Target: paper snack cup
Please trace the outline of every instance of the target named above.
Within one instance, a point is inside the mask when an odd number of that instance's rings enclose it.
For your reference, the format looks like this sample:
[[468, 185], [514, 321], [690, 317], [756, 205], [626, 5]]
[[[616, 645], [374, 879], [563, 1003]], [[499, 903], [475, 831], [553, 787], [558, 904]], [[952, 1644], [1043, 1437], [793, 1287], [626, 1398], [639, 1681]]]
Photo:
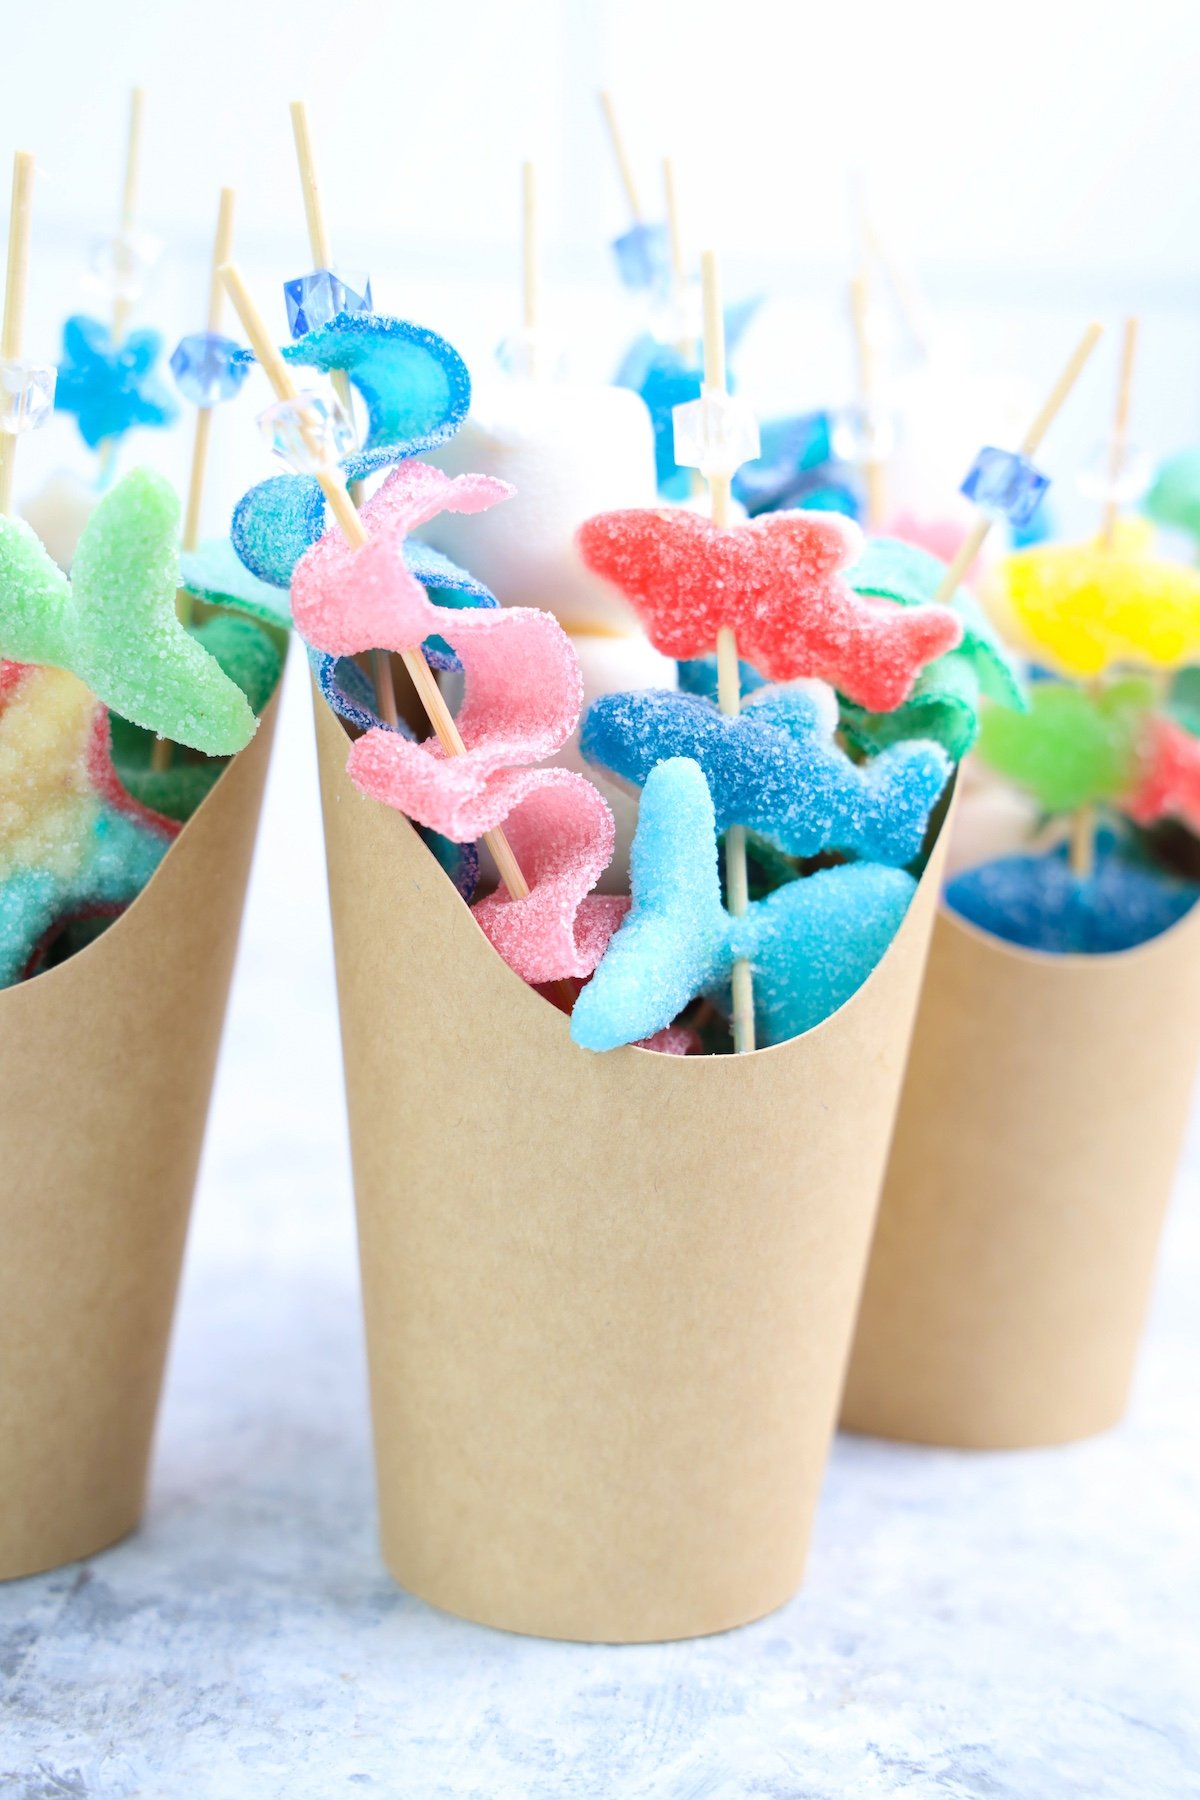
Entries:
[[1124, 1410], [1164, 1213], [1186, 1123], [1200, 1046], [1200, 908], [1169, 931], [1128, 952], [1090, 956], [1031, 953], [993, 938], [943, 910], [938, 915], [851, 1360], [841, 1422], [853, 1430], [944, 1445], [989, 1448], [1047, 1445], [1080, 1438], [1113, 1426]]
[[358, 1218], [384, 1559], [403, 1587], [451, 1612], [514, 1631], [577, 1640], [644, 1641], [707, 1634], [756, 1618], [785, 1602], [799, 1583], [832, 1428], [939, 879], [937, 854], [892, 947], [866, 984], [834, 1017], [804, 1037], [750, 1056], [678, 1058], [627, 1048], [596, 1056], [572, 1044], [567, 1020], [503, 964], [406, 818], [360, 795], [345, 775], [347, 736], [320, 699], [317, 730]]
[[139, 1519], [177, 1283], [274, 725], [274, 701], [250, 745], [236, 757], [178, 837], [140, 897], [96, 942], [48, 972], [0, 994], [0, 1579], [21, 1576], [91, 1554], [129, 1533]]

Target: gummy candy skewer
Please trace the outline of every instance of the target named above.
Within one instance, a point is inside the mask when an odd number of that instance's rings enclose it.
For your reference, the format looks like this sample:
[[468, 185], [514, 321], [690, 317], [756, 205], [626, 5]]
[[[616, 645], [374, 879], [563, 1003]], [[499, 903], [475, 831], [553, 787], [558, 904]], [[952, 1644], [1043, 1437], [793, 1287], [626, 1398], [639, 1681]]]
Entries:
[[[289, 369], [274, 342], [236, 264], [223, 264], [220, 274], [254, 352], [280, 401], [296, 403], [300, 396]], [[466, 750], [454, 718], [419, 645], [399, 652], [436, 735], [448, 755], [463, 756]], [[358, 551], [370, 542], [369, 534], [334, 464], [325, 462], [311, 470], [339, 527], [352, 548]], [[483, 835], [511, 900], [526, 900], [531, 892], [502, 827], [498, 826]], [[316, 449], [301, 413], [299, 426], [315, 455]]]
[[[321, 193], [305, 102], [295, 99], [289, 106], [301, 183], [311, 253], [316, 268], [333, 270], [332, 251]], [[371, 672], [378, 710], [385, 723], [394, 728], [399, 720], [390, 659], [384, 650], [371, 652]], [[348, 421], [354, 426], [353, 398], [348, 372], [334, 369], [331, 373], [332, 385]], [[356, 507], [360, 502], [360, 483], [350, 486], [350, 497]]]
[[[1106, 550], [1114, 550], [1119, 510], [1116, 489], [1127, 447], [1133, 374], [1138, 332], [1138, 319], [1130, 316], [1125, 322], [1117, 394], [1109, 452], [1109, 490], [1103, 504], [1100, 540]], [[1069, 841], [1069, 860], [1072, 873], [1081, 880], [1090, 879], [1094, 873], [1096, 816], [1094, 804], [1089, 801], [1077, 808], [1071, 818]], [[1096, 696], [1103, 692], [1103, 683], [1098, 677], [1092, 688]]]
[[878, 453], [875, 425], [877, 406], [876, 359], [870, 333], [868, 278], [864, 268], [850, 282], [850, 306], [857, 362], [859, 406], [866, 451], [862, 465], [866, 502], [866, 529], [875, 534], [881, 530], [887, 514], [885, 466]]
[[[112, 350], [117, 351], [126, 335], [133, 301], [119, 278], [130, 276], [133, 258], [132, 241], [140, 167], [144, 102], [144, 89], [135, 86], [131, 91], [129, 117], [119, 230], [115, 242], [116, 269], [119, 280], [113, 302], [111, 340]], [[111, 476], [118, 448], [117, 438], [113, 437], [102, 442], [99, 451], [100, 485], [106, 486]]]
[[[1022, 458], [1031, 459], [1076, 382], [1102, 334], [1103, 327], [1094, 321], [1087, 328], [1021, 443], [1019, 453]], [[946, 603], [951, 600], [981, 550], [994, 522], [991, 514], [983, 514], [972, 529], [949, 566], [934, 597], [935, 603]]]
[[[704, 370], [706, 391], [727, 392], [724, 327], [718, 266], [714, 251], [704, 251], [702, 258], [704, 325]], [[749, 962], [740, 958], [732, 967], [733, 1017], [735, 1052], [750, 1052], [756, 1047], [752, 974]], [[732, 628], [722, 626], [717, 635], [718, 703], [722, 713], [736, 717], [741, 711], [740, 667], [736, 637]], [[725, 834], [725, 850], [729, 911], [737, 918], [745, 914], [750, 903], [744, 826], [732, 823]], [[712, 521], [717, 528], [726, 529], [730, 522], [732, 474], [715, 471], [708, 476]]]
[[696, 345], [686, 334], [685, 305], [686, 271], [673, 158], [664, 157], [662, 166], [668, 233], [671, 259], [672, 294], [679, 320], [681, 333], [676, 345], [681, 356], [690, 362], [695, 358]]
[[[0, 337], [0, 355], [6, 363], [16, 362], [21, 356], [31, 237], [32, 201], [35, 161], [31, 152], [19, 151], [14, 154], [3, 321]], [[0, 431], [0, 513], [9, 514], [12, 509], [16, 432]]]

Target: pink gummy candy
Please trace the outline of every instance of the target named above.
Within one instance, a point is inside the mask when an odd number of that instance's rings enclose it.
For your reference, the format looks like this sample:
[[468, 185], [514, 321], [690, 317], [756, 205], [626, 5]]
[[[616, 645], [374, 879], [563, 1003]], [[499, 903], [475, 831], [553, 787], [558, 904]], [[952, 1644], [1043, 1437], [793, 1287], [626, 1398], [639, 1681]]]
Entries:
[[858, 596], [840, 575], [861, 554], [863, 539], [855, 523], [834, 513], [778, 512], [725, 529], [684, 510], [630, 510], [602, 514], [583, 523], [576, 537], [584, 562], [595, 572], [614, 583], [637, 608], [653, 645], [666, 655], [690, 659], [712, 652], [720, 628], [734, 630], [739, 654], [774, 682], [814, 676], [827, 681], [859, 705], [876, 712], [892, 711], [908, 698], [919, 670], [961, 641], [962, 624], [951, 610], [934, 605], [900, 608]]
[[1147, 825], [1168, 817], [1179, 819], [1193, 832], [1200, 832], [1200, 742], [1176, 722], [1156, 714], [1147, 721], [1141, 776], [1136, 790], [1123, 809], [1138, 823]]
[[426, 464], [401, 464], [361, 513], [372, 541], [356, 552], [337, 531], [328, 533], [305, 553], [292, 578], [292, 604], [297, 625], [310, 644], [341, 656], [370, 648], [411, 649], [435, 633], [452, 643], [464, 671], [464, 694], [457, 722], [465, 753], [449, 756], [434, 736], [419, 743], [397, 731], [370, 729], [350, 747], [346, 771], [362, 791], [456, 842], [474, 841], [502, 824], [531, 891], [518, 901], [501, 889], [476, 903], [474, 915], [497, 949], [523, 979], [535, 984], [591, 974], [628, 903], [620, 897], [587, 897], [612, 856], [615, 829], [608, 805], [588, 779], [571, 771], [530, 767], [560, 749], [577, 726], [584, 691], [577, 656], [564, 630], [552, 616], [532, 608], [448, 609], [434, 604], [403, 562], [404, 533], [441, 510], [478, 511], [512, 492], [505, 484], [483, 476], [450, 477]]

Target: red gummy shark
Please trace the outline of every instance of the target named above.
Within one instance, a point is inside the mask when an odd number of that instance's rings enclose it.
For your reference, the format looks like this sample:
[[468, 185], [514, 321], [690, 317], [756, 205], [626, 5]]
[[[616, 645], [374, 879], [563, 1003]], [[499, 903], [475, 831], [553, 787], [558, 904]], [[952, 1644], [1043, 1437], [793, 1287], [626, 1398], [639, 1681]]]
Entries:
[[951, 610], [935, 605], [904, 607], [860, 597], [841, 577], [862, 552], [863, 540], [857, 525], [840, 514], [780, 511], [723, 529], [686, 510], [644, 509], [603, 513], [583, 523], [576, 536], [586, 566], [613, 583], [637, 609], [651, 641], [663, 655], [691, 659], [713, 652], [720, 628], [733, 629], [740, 654], [772, 682], [815, 676], [833, 685], [847, 698], [873, 712], [891, 712], [908, 698], [920, 670], [961, 642], [962, 623]]
[[1148, 721], [1139, 784], [1123, 809], [1139, 824], [1147, 825], [1169, 817], [1180, 820], [1194, 832], [1200, 831], [1200, 741], [1175, 722], [1161, 715], [1154, 715]]

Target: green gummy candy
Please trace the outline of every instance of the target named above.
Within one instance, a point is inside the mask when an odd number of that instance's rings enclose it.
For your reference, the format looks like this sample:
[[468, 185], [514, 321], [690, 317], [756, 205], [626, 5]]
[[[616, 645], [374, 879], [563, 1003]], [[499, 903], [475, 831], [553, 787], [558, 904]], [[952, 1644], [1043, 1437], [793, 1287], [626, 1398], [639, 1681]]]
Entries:
[[284, 630], [290, 629], [291, 621], [287, 590], [273, 586], [253, 575], [240, 560], [230, 539], [207, 539], [193, 551], [180, 553], [180, 573], [182, 585], [197, 598]]
[[18, 520], [0, 517], [0, 657], [57, 667], [75, 674], [113, 711], [148, 730], [213, 755], [231, 755], [246, 745], [256, 728], [255, 716], [239, 688], [177, 617], [179, 503], [170, 485], [155, 473], [141, 468], [128, 475], [97, 505], [81, 537], [69, 580], [57, 567], [30, 528]]
[[[981, 681], [975, 660], [956, 651], [936, 660], [921, 673], [909, 699], [891, 713], [873, 714], [842, 700], [841, 725], [847, 739], [853, 747], [870, 755], [910, 739], [926, 739], [939, 743], [953, 761], [960, 761], [975, 744], [980, 725]], [[1021, 695], [1021, 708], [1027, 703]]]
[[1134, 677], [1114, 682], [1097, 696], [1073, 684], [1047, 681], [1033, 684], [1028, 712], [1022, 715], [994, 707], [985, 712], [976, 752], [986, 765], [1028, 791], [1047, 812], [1072, 811], [1091, 802], [1116, 800], [1127, 794], [1136, 778], [1139, 743], [1146, 716], [1155, 704], [1154, 684], [1142, 678]]
[[1169, 458], [1160, 466], [1144, 503], [1145, 512], [1158, 523], [1183, 530], [1200, 540], [1200, 450], [1189, 450]]

